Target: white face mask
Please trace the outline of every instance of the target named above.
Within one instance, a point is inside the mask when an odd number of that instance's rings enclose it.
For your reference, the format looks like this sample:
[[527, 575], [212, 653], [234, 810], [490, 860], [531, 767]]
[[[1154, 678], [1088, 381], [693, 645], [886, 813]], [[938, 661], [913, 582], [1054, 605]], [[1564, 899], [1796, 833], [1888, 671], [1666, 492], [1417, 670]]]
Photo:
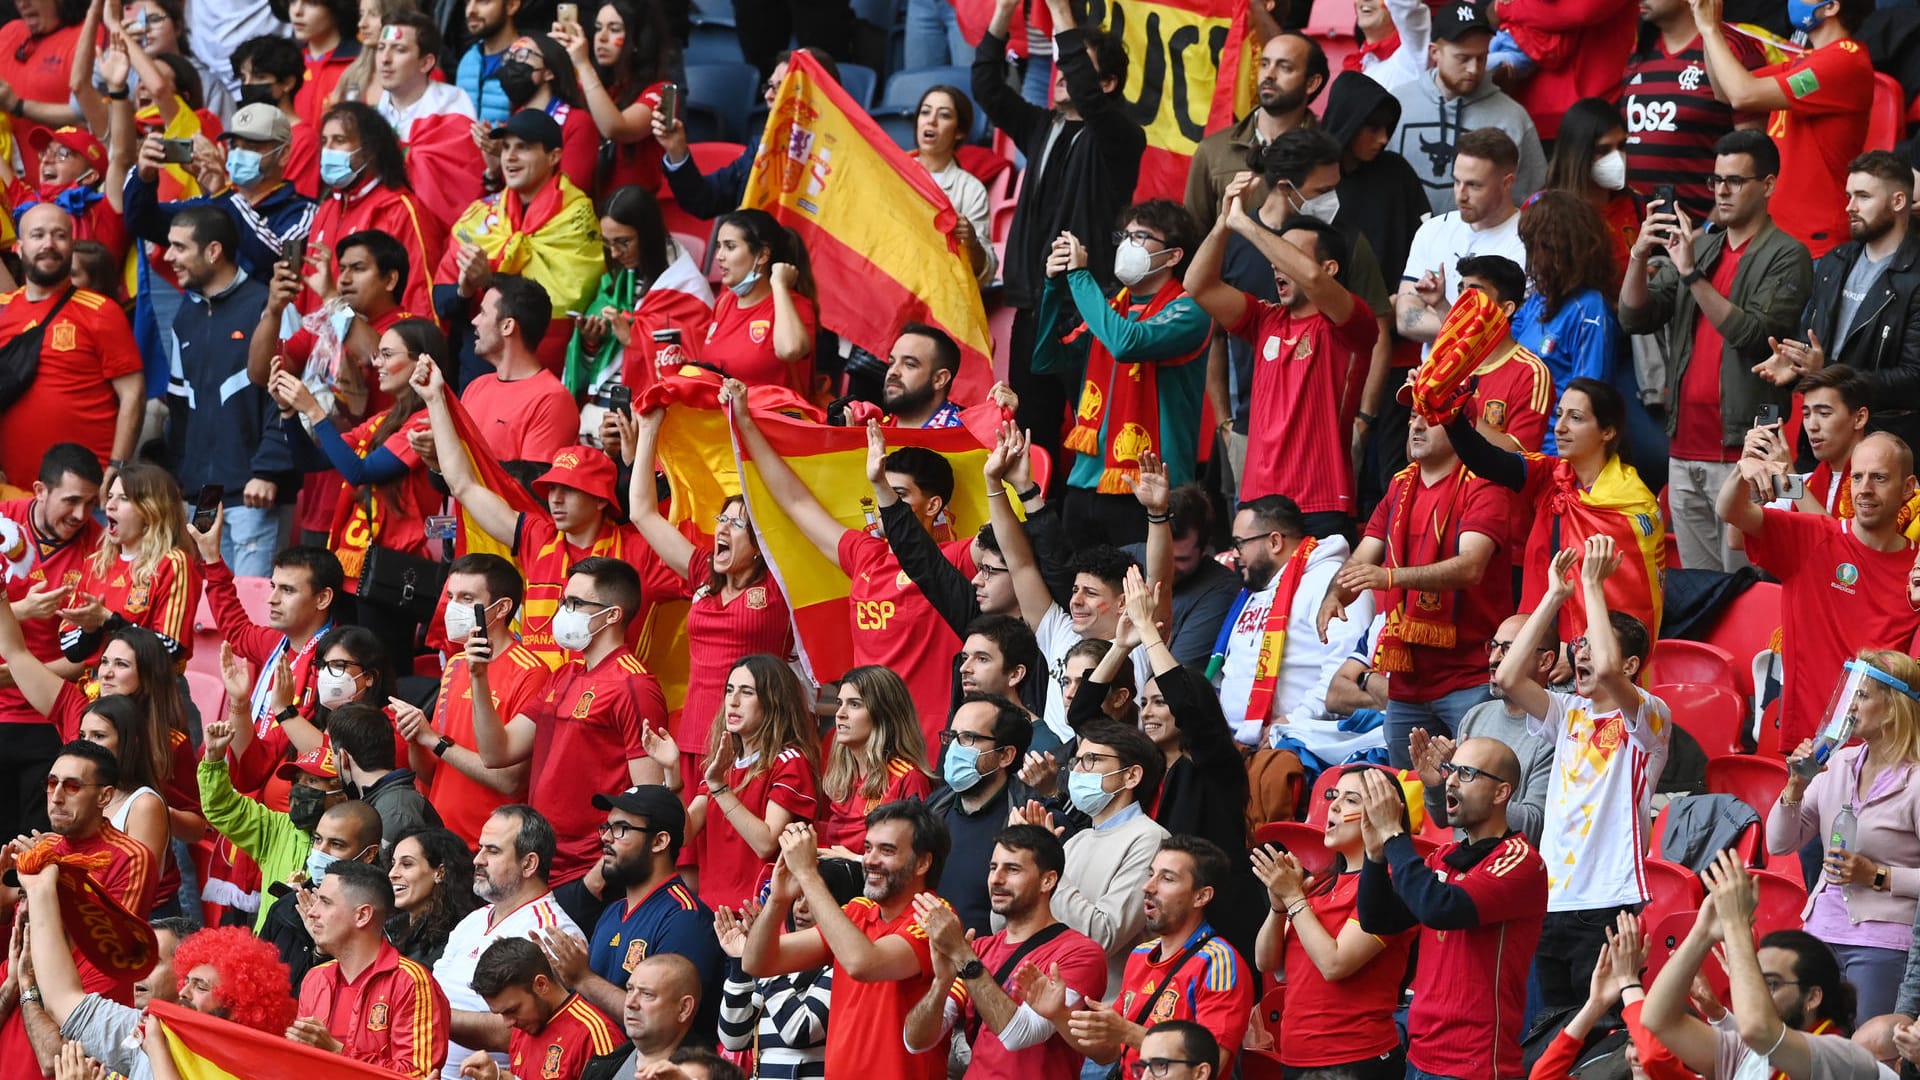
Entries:
[[1300, 202], [1298, 212], [1327, 224], [1332, 224], [1340, 209], [1340, 203], [1337, 191], [1331, 189], [1318, 196]]
[[1116, 279], [1123, 285], [1132, 287], [1154, 272], [1154, 259], [1167, 252], [1149, 253], [1145, 246], [1133, 240], [1125, 240], [1118, 247], [1115, 254], [1114, 271]]
[[450, 602], [445, 609], [443, 622], [448, 641], [456, 645], [464, 644], [476, 628], [472, 604], [455, 602]]
[[319, 705], [330, 709], [339, 707], [352, 699], [357, 690], [354, 677], [344, 674], [339, 675], [323, 670], [316, 677]]
[[1616, 191], [1624, 189], [1627, 183], [1628, 165], [1624, 151], [1616, 150], [1594, 160], [1591, 166], [1590, 175], [1594, 183], [1605, 191]]
[[552, 623], [552, 632], [557, 645], [571, 651], [584, 651], [593, 639], [593, 632], [589, 625], [592, 617], [584, 611], [571, 611], [563, 608], [555, 614]]

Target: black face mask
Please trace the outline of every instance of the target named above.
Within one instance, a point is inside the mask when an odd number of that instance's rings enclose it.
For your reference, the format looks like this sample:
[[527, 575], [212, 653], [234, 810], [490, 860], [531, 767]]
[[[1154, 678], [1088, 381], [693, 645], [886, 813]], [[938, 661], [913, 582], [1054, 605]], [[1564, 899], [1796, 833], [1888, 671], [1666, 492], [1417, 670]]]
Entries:
[[272, 83], [242, 83], [239, 92], [239, 99], [242, 106], [254, 104], [277, 104], [274, 95], [274, 88]]
[[328, 794], [318, 789], [302, 785], [292, 787], [289, 794], [289, 818], [298, 829], [310, 833], [316, 829], [323, 815]]
[[535, 72], [531, 65], [523, 61], [507, 60], [500, 65], [497, 76], [502, 89], [508, 98], [511, 110], [518, 111], [538, 92], [540, 84], [535, 81]]

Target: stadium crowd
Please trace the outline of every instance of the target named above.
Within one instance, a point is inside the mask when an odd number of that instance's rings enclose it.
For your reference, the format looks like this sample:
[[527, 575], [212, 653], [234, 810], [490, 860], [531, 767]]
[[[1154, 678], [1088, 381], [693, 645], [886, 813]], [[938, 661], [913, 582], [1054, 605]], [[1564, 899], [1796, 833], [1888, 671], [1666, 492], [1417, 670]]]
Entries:
[[[734, 0], [741, 69], [772, 118], [732, 151], [691, 135], [716, 112], [687, 77], [703, 0], [290, 0], [18, 0], [0, 31], [0, 241], [0, 766], [0, 916], [10, 928], [0, 991], [0, 1077], [198, 1077], [268, 1067], [454, 1080], [1244, 1077], [1250, 1080], [1875, 1079], [1920, 1067], [1920, 512], [1920, 152], [1879, 131], [1871, 0], [1353, 0], [1353, 47], [1330, 58], [1304, 3], [1246, 3], [1248, 107], [1183, 151], [1185, 191], [1154, 191], [1166, 151], [1130, 89], [1166, 76], [1119, 28], [1122, 5], [1061, 0], [904, 0], [907, 71], [972, 66], [895, 117], [913, 179], [943, 205], [944, 251], [995, 327], [992, 357], [924, 309], [901, 314], [884, 357], [828, 324], [872, 279], [757, 195], [793, 147], [796, 87], [860, 110], [855, 4]], [[877, 204], [871, 246], [924, 241]]]

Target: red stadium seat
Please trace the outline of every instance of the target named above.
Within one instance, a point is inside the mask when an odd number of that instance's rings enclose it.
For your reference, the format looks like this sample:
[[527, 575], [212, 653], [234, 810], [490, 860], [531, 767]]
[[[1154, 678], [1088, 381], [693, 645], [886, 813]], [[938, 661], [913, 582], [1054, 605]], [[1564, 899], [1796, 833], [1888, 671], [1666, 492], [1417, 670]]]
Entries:
[[1650, 898], [1641, 913], [1643, 929], [1649, 932], [1669, 915], [1680, 912], [1697, 912], [1705, 894], [1704, 887], [1698, 876], [1687, 867], [1661, 859], [1649, 858], [1643, 864]]
[[694, 264], [704, 275], [707, 265], [707, 242], [703, 235], [683, 232], [673, 232], [672, 237], [686, 252]]
[[1740, 674], [1750, 658], [1742, 658], [1716, 645], [1681, 639], [1661, 639], [1654, 644], [1647, 685], [1688, 683], [1711, 684], [1737, 690], [1741, 682]]
[[1875, 91], [1864, 150], [1892, 150], [1904, 136], [1906, 105], [1904, 89], [1898, 80], [1888, 74], [1876, 72], [1875, 77]]
[[1316, 828], [1324, 828], [1327, 820], [1327, 793], [1332, 790], [1336, 783], [1338, 770], [1330, 768], [1323, 771], [1315, 781], [1308, 799], [1306, 823]]
[[1779, 759], [1740, 754], [1714, 757], [1709, 760], [1705, 774], [1708, 791], [1737, 797], [1754, 810], [1764, 822], [1790, 775], [1787, 768]]
[[225, 704], [225, 687], [219, 675], [189, 668], [185, 673], [192, 702], [200, 714], [203, 724], [210, 723], [223, 717]]
[[1663, 683], [1652, 687], [1650, 692], [1665, 702], [1675, 723], [1693, 736], [1709, 757], [1741, 753], [1740, 734], [1746, 722], [1747, 702], [1724, 682], [1713, 684], [1685, 682], [1674, 684]]
[[1755, 915], [1755, 930], [1760, 937], [1775, 930], [1801, 928], [1803, 924], [1801, 913], [1808, 897], [1799, 875], [1770, 870], [1753, 871], [1758, 891], [1758, 904]]
[[[1666, 916], [1658, 923], [1642, 925], [1648, 948], [1647, 968], [1641, 981], [1650, 987], [1674, 952], [1690, 932], [1698, 916], [1698, 909], [1691, 911], [1679, 911]], [[1728, 998], [1728, 980], [1716, 957], [1710, 952], [1702, 963], [1701, 972], [1723, 1002]]]
[[264, 626], [268, 624], [269, 610], [269, 601], [272, 591], [271, 577], [236, 576], [234, 580], [237, 596], [249, 619], [258, 625]]
[[1256, 844], [1276, 844], [1298, 859], [1309, 872], [1315, 875], [1322, 875], [1332, 866], [1335, 855], [1324, 846], [1325, 826], [1318, 827], [1299, 822], [1277, 821], [1263, 824], [1256, 829], [1254, 839]]
[[1768, 648], [1772, 635], [1781, 625], [1781, 585], [1771, 582], [1760, 582], [1752, 585], [1728, 604], [1707, 635], [1708, 642], [1721, 648], [1735, 659], [1739, 691], [1751, 698], [1754, 692], [1750, 662], [1755, 654]]

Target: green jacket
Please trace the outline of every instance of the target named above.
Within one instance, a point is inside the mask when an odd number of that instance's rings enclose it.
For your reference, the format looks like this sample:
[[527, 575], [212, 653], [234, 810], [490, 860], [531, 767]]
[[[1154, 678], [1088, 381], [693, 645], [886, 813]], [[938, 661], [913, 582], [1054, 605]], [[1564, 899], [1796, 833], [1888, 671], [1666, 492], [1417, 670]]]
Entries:
[[[199, 761], [197, 775], [203, 811], [209, 825], [259, 864], [263, 888], [275, 882], [283, 882], [294, 871], [303, 870], [312, 845], [311, 834], [295, 826], [287, 813], [271, 810], [262, 803], [234, 790], [226, 761]], [[263, 898], [253, 927], [258, 933], [264, 925], [270, 905]]]
[[[1788, 405], [1792, 390], [1775, 386], [1751, 372], [1751, 367], [1770, 356], [1769, 337], [1786, 338], [1798, 336], [1801, 316], [1812, 287], [1812, 261], [1807, 248], [1768, 219], [1760, 228], [1741, 257], [1728, 297], [1733, 309], [1721, 330], [1723, 341], [1720, 371], [1723, 447], [1740, 447], [1762, 404]], [[1677, 433], [1681, 383], [1692, 357], [1699, 305], [1669, 260], [1660, 259], [1650, 268], [1646, 303], [1636, 307], [1620, 303], [1617, 314], [1623, 329], [1630, 334], [1663, 334], [1666, 347], [1666, 430], [1670, 438]], [[1694, 242], [1695, 267], [1710, 278], [1726, 243], [1724, 230], [1698, 234]]]

